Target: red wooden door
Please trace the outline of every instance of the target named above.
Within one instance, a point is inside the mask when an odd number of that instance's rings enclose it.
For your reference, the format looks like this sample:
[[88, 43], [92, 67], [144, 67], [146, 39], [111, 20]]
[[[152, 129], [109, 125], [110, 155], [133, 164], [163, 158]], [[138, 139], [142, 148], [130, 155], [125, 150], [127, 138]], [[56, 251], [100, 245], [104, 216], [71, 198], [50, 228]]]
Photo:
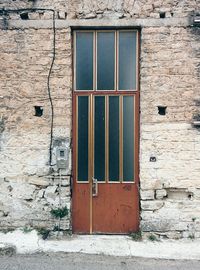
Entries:
[[[75, 33], [75, 55], [74, 57], [75, 75], [73, 99], [73, 173], [72, 218], [73, 232], [78, 233], [127, 233], [139, 230], [139, 198], [138, 194], [139, 174], [138, 148], [139, 132], [139, 99], [137, 67], [137, 49], [138, 35], [137, 31], [105, 31], [79, 31]], [[125, 73], [121, 68], [127, 63], [128, 68]], [[81, 67], [86, 62], [85, 70]], [[113, 58], [109, 56], [113, 54]]]

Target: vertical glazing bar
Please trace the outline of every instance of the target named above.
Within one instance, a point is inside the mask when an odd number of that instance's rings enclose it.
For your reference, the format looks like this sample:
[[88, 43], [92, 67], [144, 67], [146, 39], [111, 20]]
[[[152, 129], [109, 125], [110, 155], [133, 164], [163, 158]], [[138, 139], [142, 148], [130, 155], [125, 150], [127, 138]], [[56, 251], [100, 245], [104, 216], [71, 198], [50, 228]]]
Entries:
[[78, 179], [78, 96], [75, 96], [76, 100], [76, 134], [75, 132], [76, 136], [76, 143], [75, 141], [76, 145], [76, 182]]
[[115, 76], [114, 79], [115, 77], [114, 83], [115, 81], [114, 85], [114, 89], [116, 92], [117, 88], [117, 30], [115, 30]]
[[136, 31], [136, 91], [140, 90], [139, 89], [139, 33], [140, 32]]
[[93, 90], [95, 91], [97, 88], [97, 33], [95, 30], [93, 35], [94, 37], [94, 41], [93, 39], [94, 44], [93, 46], [94, 48], [93, 53], [94, 65], [93, 78], [94, 76], [93, 85]]
[[90, 95], [89, 98], [89, 161], [90, 165], [89, 170], [89, 174], [90, 192], [90, 234], [92, 234], [92, 196], [92, 186], [93, 168], [93, 95]]
[[136, 169], [136, 150], [137, 152], [136, 145], [136, 135], [137, 137], [136, 132], [136, 98], [134, 95], [133, 99], [134, 97], [133, 104], [133, 109], [134, 117], [133, 132], [133, 137], [134, 135], [133, 142], [134, 147], [133, 162], [133, 180], [135, 183]]
[[73, 73], [74, 71], [73, 81], [74, 85], [74, 89], [72, 90], [76, 90], [76, 32], [75, 30], [73, 34], [74, 36], [74, 42], [73, 51], [74, 55], [73, 53], [74, 56], [73, 61], [74, 70]]
[[91, 111], [91, 107], [90, 102], [91, 104], [90, 97], [89, 95], [88, 97], [89, 101], [88, 99], [89, 106], [88, 107], [88, 159], [89, 157], [88, 162], [88, 180], [90, 184], [91, 174], [91, 167], [90, 156], [91, 154], [90, 155], [91, 148], [90, 144], [91, 136], [90, 131], [91, 133], [90, 129], [91, 131], [91, 123], [90, 119]]
[[120, 112], [119, 115], [120, 120], [119, 118], [120, 123], [119, 134], [120, 139], [119, 142], [119, 147], [120, 151], [119, 152], [120, 168], [120, 182], [124, 181], [123, 180], [123, 96], [120, 96], [119, 109]]
[[119, 87], [119, 69], [118, 56], [119, 42], [119, 33], [120, 32], [116, 31], [116, 91], [118, 91]]
[[106, 124], [105, 133], [105, 156], [106, 154], [105, 159], [105, 182], [108, 182], [109, 176], [109, 155], [108, 157], [109, 153], [109, 96], [106, 96], [105, 105], [105, 126]]

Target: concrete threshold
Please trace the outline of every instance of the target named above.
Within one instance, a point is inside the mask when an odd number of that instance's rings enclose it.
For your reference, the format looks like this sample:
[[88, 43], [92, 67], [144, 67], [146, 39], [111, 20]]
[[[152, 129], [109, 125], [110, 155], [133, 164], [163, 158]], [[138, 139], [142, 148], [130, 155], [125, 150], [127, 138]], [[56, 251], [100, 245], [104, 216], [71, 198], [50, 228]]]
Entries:
[[137, 242], [132, 239], [128, 236], [104, 235], [76, 235], [64, 237], [60, 240], [43, 240], [35, 230], [27, 233], [17, 229], [16, 231], [7, 233], [0, 233], [0, 246], [3, 251], [4, 245], [7, 249], [9, 245], [15, 248], [17, 254], [29, 254], [41, 252], [49, 253], [52, 252], [78, 253], [95, 254], [101, 254], [111, 256], [125, 256], [132, 257], [155, 258], [163, 259], [190, 260], [200, 260], [200, 239], [190, 240], [166, 240], [156, 241], [144, 240]]

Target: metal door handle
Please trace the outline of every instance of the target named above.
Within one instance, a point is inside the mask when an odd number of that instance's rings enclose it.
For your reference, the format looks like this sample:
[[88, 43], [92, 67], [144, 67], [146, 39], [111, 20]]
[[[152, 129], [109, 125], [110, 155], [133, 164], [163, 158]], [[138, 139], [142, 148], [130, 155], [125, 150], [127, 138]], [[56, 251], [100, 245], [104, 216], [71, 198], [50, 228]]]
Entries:
[[93, 197], [97, 197], [98, 195], [98, 180], [93, 177], [92, 178], [92, 195]]

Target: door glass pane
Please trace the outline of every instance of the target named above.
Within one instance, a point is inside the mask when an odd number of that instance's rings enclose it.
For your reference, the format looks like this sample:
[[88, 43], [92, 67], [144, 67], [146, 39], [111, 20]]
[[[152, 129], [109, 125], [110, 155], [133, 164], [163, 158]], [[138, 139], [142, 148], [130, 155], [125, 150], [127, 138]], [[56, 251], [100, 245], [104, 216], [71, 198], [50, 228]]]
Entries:
[[120, 31], [119, 34], [119, 90], [132, 90], [136, 89], [136, 32], [132, 31], [128, 32], [129, 31], [122, 32], [124, 31]]
[[115, 32], [97, 32], [97, 90], [114, 90], [115, 62]]
[[76, 89], [79, 90], [92, 90], [93, 88], [93, 33], [91, 32], [76, 32]]
[[109, 181], [119, 181], [119, 97], [117, 96], [110, 96], [109, 99]]
[[88, 181], [88, 96], [79, 96], [78, 99], [78, 175], [77, 177], [78, 181]]
[[134, 97], [132, 96], [124, 96], [123, 99], [123, 181], [133, 181], [134, 179]]
[[105, 181], [105, 97], [103, 96], [96, 96], [95, 99], [95, 107], [94, 112], [95, 110], [94, 121], [94, 177], [99, 181]]

